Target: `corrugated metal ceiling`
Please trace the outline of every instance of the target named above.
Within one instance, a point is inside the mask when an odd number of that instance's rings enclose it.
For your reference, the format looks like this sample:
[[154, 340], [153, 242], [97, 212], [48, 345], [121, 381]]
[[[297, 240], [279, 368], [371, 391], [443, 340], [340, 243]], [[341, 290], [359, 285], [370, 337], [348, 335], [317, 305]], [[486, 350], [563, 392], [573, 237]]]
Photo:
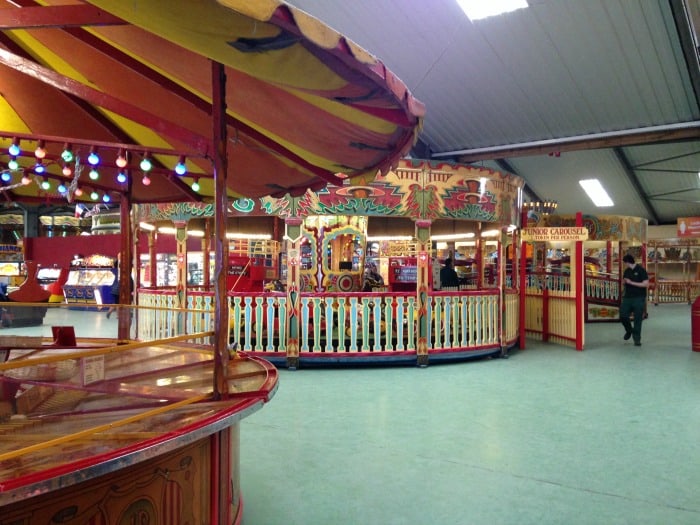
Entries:
[[[415, 156], [453, 159], [515, 172], [526, 180], [532, 197], [559, 199], [561, 213], [616, 214], [642, 216], [654, 223], [675, 223], [677, 216], [700, 215], [700, 110], [697, 95], [700, 90], [697, 44], [692, 16], [700, 13], [698, 0], [529, 0], [530, 7], [498, 17], [472, 22], [463, 15], [455, 0], [357, 0], [350, 2], [319, 0], [290, 0], [294, 4], [328, 23], [380, 58], [426, 105], [427, 113]], [[580, 178], [599, 176], [616, 204], [613, 208], [595, 208], [577, 184]]]

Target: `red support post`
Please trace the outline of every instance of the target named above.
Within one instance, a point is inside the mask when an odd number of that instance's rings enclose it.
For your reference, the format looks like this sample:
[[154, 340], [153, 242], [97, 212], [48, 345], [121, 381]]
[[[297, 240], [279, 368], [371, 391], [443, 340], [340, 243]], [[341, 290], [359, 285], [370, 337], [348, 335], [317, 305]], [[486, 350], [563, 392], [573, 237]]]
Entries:
[[[583, 350], [584, 336], [584, 318], [585, 296], [584, 292], [585, 272], [585, 268], [583, 254], [583, 241], [575, 241], [575, 288], [576, 342], [576, 350], [580, 351]], [[582, 212], [576, 212], [576, 227], [583, 227]]]
[[[520, 241], [520, 255], [519, 278], [519, 349], [525, 349], [525, 337], [526, 333], [525, 326], [526, 284], [527, 249], [527, 243], [524, 241]], [[521, 214], [521, 229], [527, 226], [527, 211], [523, 210]]]

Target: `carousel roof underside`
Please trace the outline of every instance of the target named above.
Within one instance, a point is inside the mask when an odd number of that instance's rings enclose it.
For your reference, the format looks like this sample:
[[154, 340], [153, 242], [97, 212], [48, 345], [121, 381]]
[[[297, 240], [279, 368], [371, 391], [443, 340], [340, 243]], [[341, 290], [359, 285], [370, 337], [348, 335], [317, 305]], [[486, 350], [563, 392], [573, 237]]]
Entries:
[[[151, 0], [147, 2], [4, 0], [0, 5], [0, 166], [3, 170], [2, 191], [5, 203], [32, 202], [57, 205], [80, 201], [113, 201], [127, 195], [132, 203], [209, 200], [214, 194], [214, 171], [226, 174], [228, 197], [295, 194], [343, 182], [344, 176], [364, 184], [397, 162], [415, 143], [424, 109], [400, 81], [376, 58], [314, 18], [279, 1], [226, 0], [194, 3], [186, 0]], [[218, 152], [226, 151], [227, 164], [217, 167]], [[16, 157], [7, 150], [14, 141], [20, 149]], [[74, 154], [70, 162], [61, 157], [67, 148]], [[181, 160], [187, 169], [184, 175], [175, 172]], [[89, 154], [96, 153], [100, 161], [93, 167]], [[145, 157], [153, 163], [149, 171], [141, 163]], [[42, 160], [34, 152], [39, 146], [45, 154]]]

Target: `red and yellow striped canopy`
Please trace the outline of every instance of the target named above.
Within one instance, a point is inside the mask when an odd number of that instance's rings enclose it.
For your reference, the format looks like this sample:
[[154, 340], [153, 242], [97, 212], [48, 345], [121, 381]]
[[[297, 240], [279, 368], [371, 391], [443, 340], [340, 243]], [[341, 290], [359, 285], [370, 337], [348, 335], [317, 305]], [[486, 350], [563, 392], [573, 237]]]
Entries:
[[[314, 18], [278, 0], [136, 0], [48, 1], [17, 0], [0, 4], [0, 169], [8, 163], [7, 147], [16, 136], [25, 155], [17, 158], [26, 173], [31, 171], [37, 139], [46, 139], [47, 165], [52, 176], [52, 190], [42, 190], [40, 184], [18, 185], [16, 180], [5, 181], [7, 200], [31, 199], [62, 200], [55, 189], [61, 175], [60, 152], [67, 141], [84, 162], [89, 149], [97, 144], [102, 159], [97, 180], [89, 179], [85, 169], [76, 184], [99, 192], [128, 193], [133, 202], [159, 202], [207, 198], [213, 194], [213, 87], [215, 83], [212, 62], [224, 65], [229, 196], [233, 197], [293, 194], [339, 182], [338, 173], [367, 182], [392, 165], [413, 146], [424, 108], [380, 61]], [[124, 184], [116, 180], [119, 145], [129, 152], [128, 179]], [[142, 155], [150, 151], [156, 164], [147, 187], [138, 165]], [[182, 178], [172, 171], [180, 156], [185, 154], [189, 172]], [[202, 188], [197, 193], [190, 188], [195, 176]]]

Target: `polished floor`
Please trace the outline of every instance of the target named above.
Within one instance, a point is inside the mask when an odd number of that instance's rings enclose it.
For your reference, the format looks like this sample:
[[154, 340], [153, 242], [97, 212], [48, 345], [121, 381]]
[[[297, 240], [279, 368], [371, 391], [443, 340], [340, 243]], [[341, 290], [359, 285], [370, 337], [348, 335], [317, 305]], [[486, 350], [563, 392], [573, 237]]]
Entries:
[[[513, 352], [509, 359], [490, 359], [426, 367], [282, 370], [278, 392], [268, 405], [241, 422], [241, 480], [244, 502], [243, 525], [335, 525], [376, 524], [419, 525], [568, 524], [700, 524], [700, 353], [691, 352], [690, 306], [680, 304], [650, 307], [650, 317], [644, 324], [641, 348], [622, 340], [623, 330], [619, 324], [588, 325], [585, 351], [527, 340], [527, 349]], [[103, 312], [49, 311], [41, 328], [0, 328], [0, 334], [51, 335], [51, 325], [74, 325], [77, 336], [116, 336], [116, 318], [107, 319]]]
[[419, 368], [379, 368], [281, 371], [279, 391], [269, 404], [243, 422], [241, 451], [244, 525], [380, 524], [384, 525], [503, 524], [700, 524], [700, 353], [691, 352], [690, 306], [681, 304], [650, 307], [650, 317], [644, 324], [641, 348], [624, 341], [620, 324], [587, 325], [586, 351], [528, 341], [526, 350], [514, 352], [508, 360], [495, 359]]

